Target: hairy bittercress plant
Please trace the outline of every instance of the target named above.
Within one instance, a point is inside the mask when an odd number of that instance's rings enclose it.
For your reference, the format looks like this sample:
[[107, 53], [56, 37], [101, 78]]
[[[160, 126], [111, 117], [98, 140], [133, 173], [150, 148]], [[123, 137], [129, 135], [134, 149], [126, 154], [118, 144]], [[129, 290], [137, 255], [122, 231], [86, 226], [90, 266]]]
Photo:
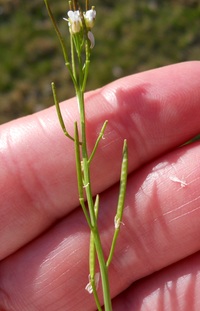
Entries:
[[[127, 158], [127, 145], [126, 140], [124, 141], [120, 183], [120, 188], [116, 215], [114, 219], [114, 232], [109, 254], [108, 258], [105, 258], [98, 225], [99, 195], [93, 198], [90, 176], [90, 166], [96, 151], [105, 131], [107, 121], [105, 121], [95, 144], [92, 153], [88, 154], [86, 131], [85, 105], [84, 94], [87, 80], [90, 61], [90, 53], [95, 44], [93, 33], [91, 31], [94, 25], [96, 16], [96, 12], [94, 6], [89, 10], [89, 4], [87, 0], [85, 4], [85, 10], [82, 9], [77, 0], [69, 1], [69, 9], [67, 18], [63, 18], [68, 23], [70, 42], [70, 59], [68, 55], [64, 40], [59, 30], [52, 13], [47, 0], [44, 0], [50, 17], [61, 45], [64, 57], [65, 64], [68, 70], [74, 85], [78, 105], [80, 116], [80, 131], [75, 120], [74, 124], [74, 136], [70, 135], [67, 130], [62, 115], [57, 97], [54, 83], [52, 83], [53, 96], [60, 124], [65, 135], [74, 142], [75, 150], [76, 166], [79, 196], [79, 200], [89, 228], [90, 232], [89, 261], [89, 282], [86, 286], [86, 290], [90, 293], [93, 293], [98, 310], [102, 310], [101, 304], [98, 293], [98, 284], [101, 279], [103, 294], [103, 302], [105, 311], [112, 311], [112, 306], [110, 292], [110, 286], [108, 276], [108, 269], [113, 257], [115, 247], [122, 220], [126, 188], [128, 159]], [[96, 271], [96, 258], [100, 271]]]

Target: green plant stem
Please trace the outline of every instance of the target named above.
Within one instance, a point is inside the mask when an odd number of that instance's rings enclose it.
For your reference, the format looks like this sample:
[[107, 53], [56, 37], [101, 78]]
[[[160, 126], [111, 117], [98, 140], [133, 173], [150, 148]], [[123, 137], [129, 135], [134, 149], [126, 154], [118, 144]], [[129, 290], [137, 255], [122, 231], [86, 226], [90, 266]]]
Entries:
[[65, 45], [64, 40], [60, 32], [56, 22], [53, 15], [50, 7], [47, 0], [44, 0], [45, 6], [46, 4], [47, 11], [48, 13], [55, 30], [61, 46], [64, 58], [65, 64], [69, 71], [71, 77], [74, 84], [75, 86], [76, 84], [76, 80], [74, 80], [73, 74], [70, 63], [68, 59], [67, 50]]
[[102, 310], [98, 295], [97, 290], [95, 279], [95, 268], [96, 252], [95, 248], [94, 237], [92, 232], [91, 230], [90, 237], [90, 256], [89, 260], [90, 272], [90, 281], [92, 288], [93, 294], [98, 311], [102, 311]]
[[95, 143], [95, 145], [89, 158], [88, 163], [90, 164], [94, 156], [100, 141], [102, 138], [104, 134], [108, 121], [106, 120], [103, 125], [99, 135]]
[[114, 221], [115, 225], [115, 229], [111, 246], [108, 258], [106, 264], [106, 265], [108, 268], [112, 260], [114, 253], [115, 247], [120, 229], [123, 214], [125, 199], [126, 190], [128, 171], [128, 158], [127, 141], [125, 140], [124, 139], [123, 154], [121, 169], [120, 184], [120, 189], [119, 193], [117, 209], [116, 215]]
[[54, 82], [51, 83], [52, 90], [54, 101], [54, 102], [56, 109], [59, 121], [62, 129], [65, 135], [66, 136], [73, 141], [74, 141], [74, 138], [70, 135], [66, 129], [62, 115], [60, 108], [60, 107], [57, 97], [56, 90]]
[[[84, 214], [90, 230], [90, 261], [89, 265], [90, 275], [90, 283], [98, 310], [102, 311], [101, 305], [97, 291], [97, 286], [95, 283], [95, 262], [98, 258], [103, 293], [104, 311], [112, 311], [112, 307], [108, 274], [108, 266], [105, 259], [97, 223], [99, 203], [99, 199], [98, 194], [94, 204], [90, 179], [90, 164], [97, 149], [99, 143], [104, 133], [107, 122], [105, 122], [97, 139], [91, 155], [88, 157], [86, 133], [86, 125], [84, 101], [84, 93], [86, 86], [90, 61], [90, 42], [83, 12], [78, 5], [78, 1], [74, 0], [69, 2], [70, 9], [75, 11], [79, 9], [82, 23], [82, 30], [77, 33], [73, 33], [71, 28], [70, 31], [71, 53], [71, 63], [69, 62], [66, 47], [62, 36], [59, 30], [50, 8], [47, 0], [44, 0], [47, 10], [56, 32], [64, 55], [65, 64], [68, 69], [74, 85], [76, 92], [80, 116], [80, 130], [81, 142], [79, 139], [79, 132], [77, 124], [75, 121], [74, 138], [70, 135], [66, 129], [57, 97], [54, 82], [52, 85], [54, 100], [60, 124], [65, 135], [75, 142], [76, 166], [78, 184], [79, 200]], [[110, 253], [112, 257], [118, 233], [116, 231], [115, 233]], [[117, 220], [121, 221], [121, 213], [118, 208], [116, 216]], [[88, 1], [86, 0], [86, 12], [88, 8]], [[85, 50], [85, 60], [83, 56]], [[85, 202], [85, 195], [86, 199], [87, 205]]]
[[90, 169], [89, 165], [87, 148], [86, 135], [85, 109], [84, 106], [84, 95], [82, 91], [77, 89], [76, 92], [77, 96], [78, 104], [80, 108], [80, 118], [81, 136], [82, 146], [81, 144], [82, 152], [82, 164], [83, 176], [84, 180], [83, 182], [86, 194], [92, 228], [92, 232], [94, 240], [95, 247], [98, 259], [102, 281], [102, 285], [104, 300], [105, 311], [112, 311], [112, 307], [111, 300], [109, 283], [108, 278], [108, 269], [106, 265], [104, 256], [101, 242], [98, 229], [93, 200], [90, 179]]

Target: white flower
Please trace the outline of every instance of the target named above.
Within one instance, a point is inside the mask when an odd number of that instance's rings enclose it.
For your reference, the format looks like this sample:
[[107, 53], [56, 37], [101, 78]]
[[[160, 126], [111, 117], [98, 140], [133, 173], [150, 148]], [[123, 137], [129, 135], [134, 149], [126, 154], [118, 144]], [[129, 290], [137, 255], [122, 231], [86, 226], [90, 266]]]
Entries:
[[[81, 17], [80, 11], [79, 10], [73, 11], [71, 10], [67, 13], [69, 18], [62, 18], [68, 22], [69, 29], [72, 35], [80, 32], [82, 27], [83, 27]], [[88, 31], [87, 36], [88, 34], [88, 38], [91, 44], [90, 47], [92, 50], [93, 46], [94, 48], [95, 42], [94, 36], [90, 30], [94, 25], [95, 20], [96, 16], [96, 12], [92, 6], [92, 9], [86, 11], [86, 13], [83, 13], [86, 27]]]
[[93, 9], [86, 11], [86, 13], [84, 13], [85, 23], [86, 23], [86, 27], [89, 29], [93, 28], [96, 16], [96, 11]]
[[80, 32], [81, 28], [81, 22], [80, 13], [77, 9], [77, 11], [71, 11], [71, 10], [67, 13], [69, 17], [69, 19], [64, 18], [64, 20], [68, 21], [68, 23], [70, 30], [73, 34], [76, 33]]

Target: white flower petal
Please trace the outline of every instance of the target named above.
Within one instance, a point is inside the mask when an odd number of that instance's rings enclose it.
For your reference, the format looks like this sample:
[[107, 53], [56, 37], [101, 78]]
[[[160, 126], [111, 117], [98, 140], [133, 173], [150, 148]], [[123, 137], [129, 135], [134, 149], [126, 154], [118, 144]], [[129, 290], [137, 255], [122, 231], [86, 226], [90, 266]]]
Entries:
[[85, 17], [88, 18], [90, 20], [91, 20], [95, 19], [96, 15], [96, 11], [92, 9], [87, 11], [86, 10]]
[[91, 50], [95, 45], [95, 39], [93, 33], [90, 31], [88, 31], [88, 39], [89, 39], [91, 44], [90, 46]]
[[[89, 281], [90, 282], [86, 285], [85, 290], [88, 291], [89, 294], [92, 294], [93, 293], [93, 289], [91, 283], [91, 279], [90, 274], [88, 277]], [[96, 290], [98, 289], [100, 277], [100, 272], [97, 272], [94, 277], [95, 284]]]

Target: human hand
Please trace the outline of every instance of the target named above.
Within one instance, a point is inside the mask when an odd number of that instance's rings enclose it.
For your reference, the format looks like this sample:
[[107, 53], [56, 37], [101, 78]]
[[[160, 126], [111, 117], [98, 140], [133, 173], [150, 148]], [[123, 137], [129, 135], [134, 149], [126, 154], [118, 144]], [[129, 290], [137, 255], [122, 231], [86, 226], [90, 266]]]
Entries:
[[[113, 219], [115, 215], [123, 138], [127, 138], [129, 153], [129, 174], [126, 201], [122, 225], [110, 271], [111, 289], [114, 311], [185, 310], [199, 310], [200, 304], [197, 288], [199, 288], [200, 246], [199, 238], [200, 228], [200, 147], [198, 142], [178, 148], [182, 144], [200, 132], [200, 62], [189, 62], [166, 67], [138, 74], [121, 79], [101, 89], [88, 93], [86, 110], [87, 114], [89, 147], [91, 149], [103, 122], [108, 118], [108, 126], [93, 161], [92, 182], [94, 195], [101, 192], [99, 219], [105, 253], [107, 255], [114, 227]], [[95, 311], [93, 296], [88, 294], [84, 289], [87, 283], [89, 230], [78, 202], [73, 143], [62, 134], [54, 107], [28, 117], [17, 120], [1, 126], [0, 155], [0, 260], [0, 310], [29, 311]], [[73, 123], [78, 117], [76, 102], [73, 98], [61, 105], [67, 129], [73, 134]]]

